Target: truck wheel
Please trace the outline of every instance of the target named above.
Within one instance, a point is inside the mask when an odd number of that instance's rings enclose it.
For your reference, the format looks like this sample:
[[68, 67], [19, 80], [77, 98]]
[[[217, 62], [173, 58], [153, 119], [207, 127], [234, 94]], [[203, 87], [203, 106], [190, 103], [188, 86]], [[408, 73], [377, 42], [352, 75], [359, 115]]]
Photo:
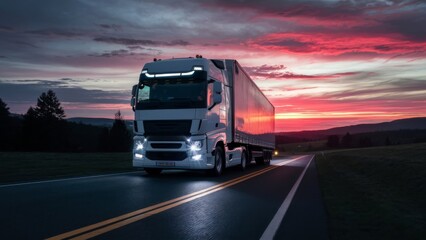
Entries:
[[213, 176], [220, 176], [222, 173], [224, 168], [223, 161], [223, 151], [221, 147], [219, 146], [217, 146], [215, 150], [215, 154], [214, 158], [215, 164], [214, 168], [210, 170], [210, 174]]
[[243, 172], [246, 168], [247, 164], [246, 152], [244, 151], [242, 151], [241, 158], [241, 163], [240, 168]]
[[271, 152], [266, 152], [266, 157], [265, 161], [266, 159], [265, 163], [266, 165], [270, 165], [271, 160], [272, 156]]
[[144, 168], [145, 171], [150, 175], [159, 175], [161, 173], [162, 169], [156, 168]]

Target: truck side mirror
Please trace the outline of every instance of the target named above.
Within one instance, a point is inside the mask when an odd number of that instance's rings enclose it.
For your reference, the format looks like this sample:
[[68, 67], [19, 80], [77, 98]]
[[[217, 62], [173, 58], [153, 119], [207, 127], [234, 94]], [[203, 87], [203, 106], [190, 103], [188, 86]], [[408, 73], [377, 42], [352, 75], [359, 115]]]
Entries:
[[216, 93], [220, 94], [222, 91], [222, 83], [217, 81], [216, 81], [214, 82], [213, 83], [213, 87], [214, 93]]
[[136, 99], [135, 97], [132, 97], [130, 103], [131, 106], [133, 111], [135, 111]]
[[213, 107], [222, 102], [222, 95], [221, 97], [222, 89], [222, 83], [217, 81], [214, 81], [213, 84], [213, 102], [212, 106], [209, 107], [208, 110], [211, 110]]
[[216, 93], [214, 93], [213, 98], [213, 102], [216, 106], [216, 104], [220, 104], [222, 101], [222, 96], [220, 94]]
[[138, 89], [138, 85], [133, 85], [132, 90], [132, 97], [135, 97]]

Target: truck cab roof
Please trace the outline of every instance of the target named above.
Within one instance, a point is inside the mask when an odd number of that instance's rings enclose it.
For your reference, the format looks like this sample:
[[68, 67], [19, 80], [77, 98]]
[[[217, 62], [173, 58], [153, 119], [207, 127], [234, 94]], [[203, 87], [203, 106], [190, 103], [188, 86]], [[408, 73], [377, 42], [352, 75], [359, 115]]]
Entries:
[[211, 60], [204, 58], [178, 58], [174, 59], [161, 60], [147, 63], [143, 66], [143, 70], [147, 70], [148, 73], [153, 74], [159, 73], [178, 72], [188, 72], [194, 70], [195, 66], [204, 68], [203, 70], [207, 71], [211, 65]]

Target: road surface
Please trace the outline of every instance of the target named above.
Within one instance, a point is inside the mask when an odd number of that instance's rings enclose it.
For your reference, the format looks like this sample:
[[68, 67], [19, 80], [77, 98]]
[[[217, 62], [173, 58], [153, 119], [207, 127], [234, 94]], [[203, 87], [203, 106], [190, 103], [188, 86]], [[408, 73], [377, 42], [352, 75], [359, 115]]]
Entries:
[[142, 171], [138, 172], [79, 178], [0, 186], [0, 239], [186, 239], [328, 239], [325, 212], [319, 191], [313, 155], [291, 157], [273, 160], [270, 166], [257, 166], [252, 164], [243, 172], [237, 168], [228, 168], [221, 177], [208, 177], [203, 172], [180, 171], [165, 171], [159, 176], [148, 176]]

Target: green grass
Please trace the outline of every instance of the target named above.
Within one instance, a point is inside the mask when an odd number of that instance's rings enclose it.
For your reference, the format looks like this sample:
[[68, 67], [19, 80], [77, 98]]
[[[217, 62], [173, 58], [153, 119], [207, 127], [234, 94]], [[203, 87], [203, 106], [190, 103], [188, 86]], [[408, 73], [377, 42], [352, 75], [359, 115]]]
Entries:
[[69, 177], [103, 174], [119, 172], [132, 171], [132, 162], [130, 153], [50, 153], [28, 152], [0, 152], [0, 184], [41, 180], [53, 179]]
[[329, 223], [330, 239], [425, 239], [426, 233], [426, 143], [419, 144], [351, 150], [331, 152], [316, 155], [316, 162], [318, 167], [319, 179], [328, 215]]

